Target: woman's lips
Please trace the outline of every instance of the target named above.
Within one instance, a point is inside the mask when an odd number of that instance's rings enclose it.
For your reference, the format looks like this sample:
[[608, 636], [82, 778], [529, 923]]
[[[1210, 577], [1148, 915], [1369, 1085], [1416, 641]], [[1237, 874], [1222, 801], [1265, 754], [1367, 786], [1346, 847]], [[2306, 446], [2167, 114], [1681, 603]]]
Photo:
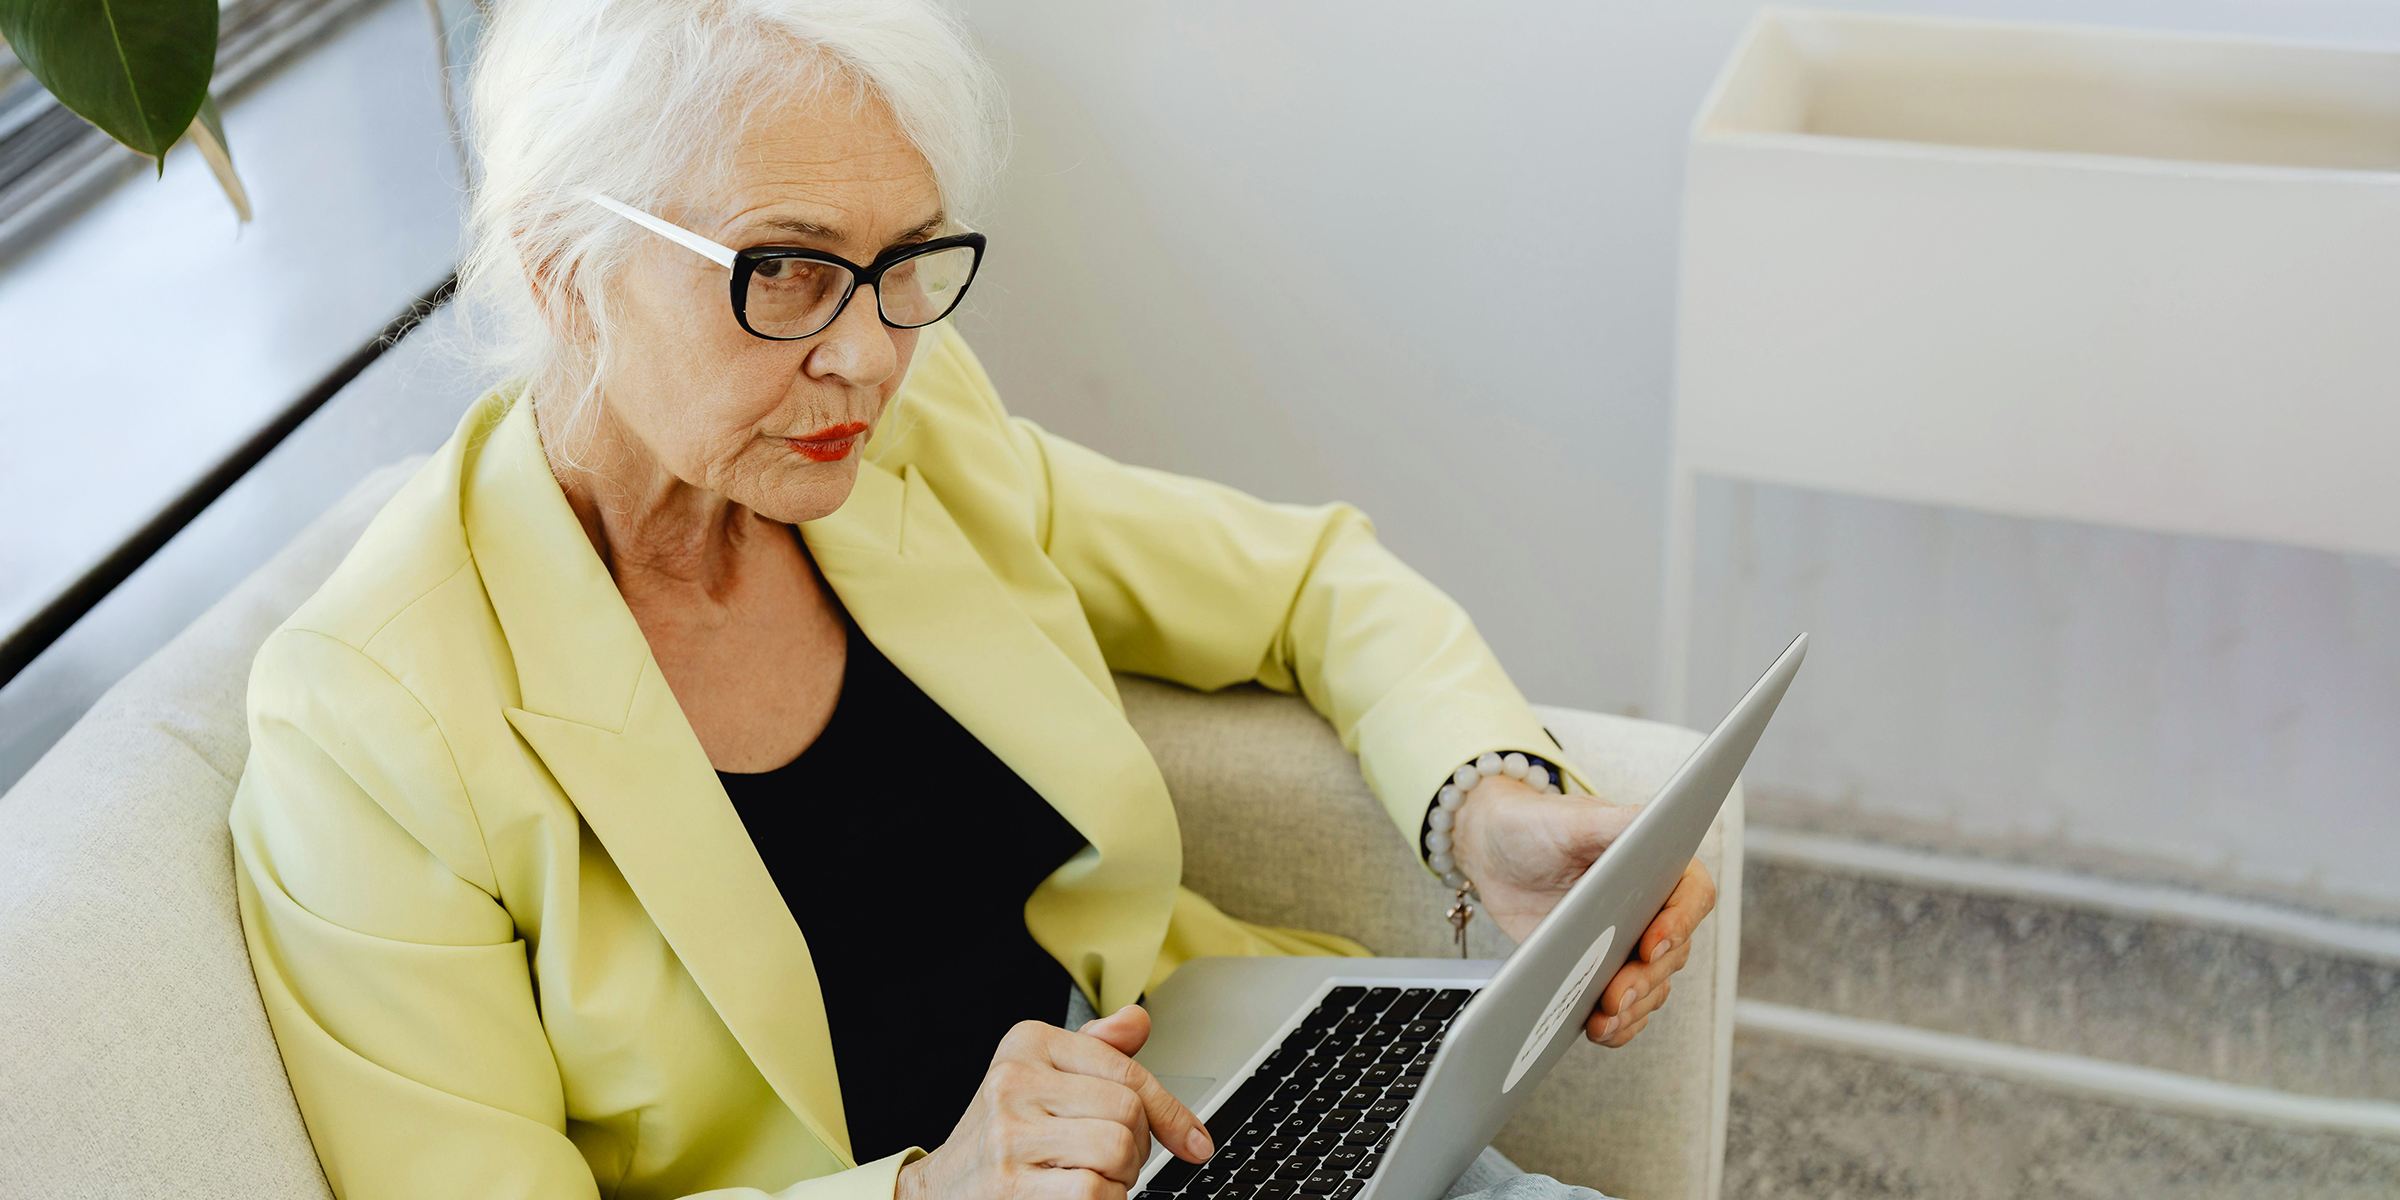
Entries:
[[808, 434], [782, 439], [796, 451], [812, 461], [821, 463], [839, 461], [849, 454], [861, 435], [865, 434], [870, 428], [866, 423], [851, 422], [827, 427]]

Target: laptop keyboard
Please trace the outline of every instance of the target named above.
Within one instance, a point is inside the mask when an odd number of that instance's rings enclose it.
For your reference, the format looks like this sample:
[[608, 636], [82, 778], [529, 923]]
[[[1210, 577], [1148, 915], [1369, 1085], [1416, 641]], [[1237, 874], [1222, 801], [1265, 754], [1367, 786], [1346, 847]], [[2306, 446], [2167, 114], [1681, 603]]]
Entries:
[[1379, 1166], [1393, 1129], [1408, 1109], [1443, 1037], [1475, 988], [1336, 987], [1207, 1121], [1219, 1149], [1204, 1165], [1170, 1159], [1134, 1200], [1351, 1200]]

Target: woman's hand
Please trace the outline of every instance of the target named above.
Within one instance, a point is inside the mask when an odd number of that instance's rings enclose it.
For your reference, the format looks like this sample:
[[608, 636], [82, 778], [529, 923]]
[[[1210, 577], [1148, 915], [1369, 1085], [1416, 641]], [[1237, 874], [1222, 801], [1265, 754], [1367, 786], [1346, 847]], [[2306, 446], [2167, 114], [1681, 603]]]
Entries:
[[1180, 1158], [1197, 1163], [1213, 1153], [1213, 1143], [1196, 1117], [1131, 1057], [1147, 1039], [1151, 1024], [1143, 1008], [1128, 1006], [1073, 1033], [1038, 1022], [1021, 1022], [1002, 1040], [980, 1089], [946, 1142], [925, 1157], [900, 1169], [896, 1200], [1034, 1200], [1124, 1197], [1147, 1159], [1152, 1135]]
[[[1484, 779], [1469, 792], [1453, 826], [1454, 856], [1481, 896], [1484, 909], [1513, 941], [1522, 941], [1639, 813], [1639, 807], [1607, 804], [1585, 796], [1545, 795], [1519, 780], [1504, 776]], [[1671, 976], [1688, 962], [1691, 935], [1715, 904], [1717, 888], [1696, 861], [1689, 864], [1665, 906], [1645, 931], [1636, 954], [1604, 988], [1598, 1008], [1586, 1021], [1586, 1037], [1607, 1047], [1621, 1047], [1639, 1032], [1671, 990]]]

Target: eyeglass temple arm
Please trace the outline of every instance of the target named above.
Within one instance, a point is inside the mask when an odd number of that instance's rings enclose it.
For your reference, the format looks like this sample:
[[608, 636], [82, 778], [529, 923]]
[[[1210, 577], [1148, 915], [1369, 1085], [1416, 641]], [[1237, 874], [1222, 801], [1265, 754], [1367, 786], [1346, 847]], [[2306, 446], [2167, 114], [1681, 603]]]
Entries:
[[591, 201], [616, 214], [634, 222], [727, 268], [731, 268], [736, 260], [736, 251], [681, 227], [603, 195], [595, 193], [590, 197]]

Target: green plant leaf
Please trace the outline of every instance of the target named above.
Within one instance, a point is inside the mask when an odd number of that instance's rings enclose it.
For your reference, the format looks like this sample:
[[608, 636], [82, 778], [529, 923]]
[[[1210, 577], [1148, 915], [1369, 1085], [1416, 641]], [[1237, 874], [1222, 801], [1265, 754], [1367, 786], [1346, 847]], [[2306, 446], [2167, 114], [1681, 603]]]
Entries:
[[213, 97], [207, 97], [204, 101], [187, 134], [208, 165], [235, 211], [240, 222], [247, 223], [252, 219], [252, 210], [245, 188], [235, 171], [223, 130], [221, 114]]
[[218, 0], [0, 0], [0, 32], [19, 61], [64, 105], [129, 147], [159, 160], [189, 128], [205, 100], [214, 64], [218, 27]]

